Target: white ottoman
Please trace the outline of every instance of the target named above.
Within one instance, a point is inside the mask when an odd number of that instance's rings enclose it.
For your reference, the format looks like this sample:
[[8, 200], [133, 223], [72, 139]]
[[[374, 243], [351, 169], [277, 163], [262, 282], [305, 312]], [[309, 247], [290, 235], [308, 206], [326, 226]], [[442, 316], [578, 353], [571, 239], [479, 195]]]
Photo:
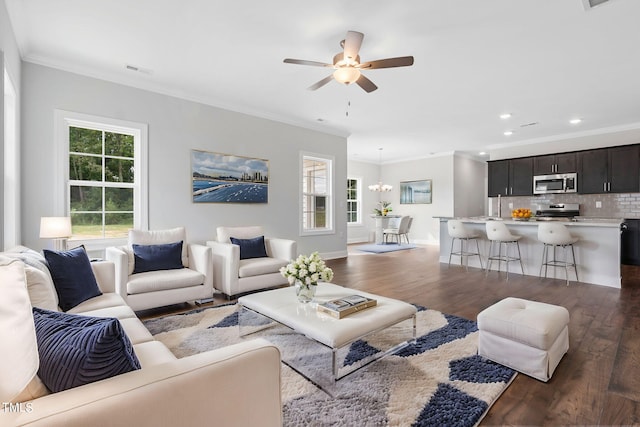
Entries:
[[477, 319], [479, 332], [478, 353], [482, 356], [535, 378], [545, 382], [549, 380], [563, 356], [569, 350], [569, 338], [568, 333], [569, 313], [564, 307], [521, 299], [509, 297], [487, 308], [478, 314]]

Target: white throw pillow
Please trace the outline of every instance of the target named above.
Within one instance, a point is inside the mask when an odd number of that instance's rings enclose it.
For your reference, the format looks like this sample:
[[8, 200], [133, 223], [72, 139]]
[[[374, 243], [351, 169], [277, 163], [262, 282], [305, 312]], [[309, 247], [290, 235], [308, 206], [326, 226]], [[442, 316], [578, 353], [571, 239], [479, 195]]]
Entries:
[[0, 402], [14, 402], [18, 399], [28, 398], [42, 389], [38, 389], [37, 373], [39, 366], [39, 359], [31, 305], [27, 288], [24, 264], [20, 261], [6, 257], [0, 256], [0, 320], [0, 341], [3, 347], [2, 362], [0, 366]]
[[182, 241], [182, 263], [185, 268], [189, 266], [185, 227], [178, 227], [173, 229], [148, 231], [136, 230], [129, 230], [128, 240], [129, 248], [131, 254], [129, 258], [129, 268], [130, 272], [133, 272], [133, 253], [131, 247], [132, 244], [145, 245], [152, 245], [172, 243]]
[[58, 306], [58, 297], [51, 279], [40, 270], [28, 265], [24, 266], [26, 276], [27, 286], [30, 301], [32, 306], [52, 311], [59, 311]]

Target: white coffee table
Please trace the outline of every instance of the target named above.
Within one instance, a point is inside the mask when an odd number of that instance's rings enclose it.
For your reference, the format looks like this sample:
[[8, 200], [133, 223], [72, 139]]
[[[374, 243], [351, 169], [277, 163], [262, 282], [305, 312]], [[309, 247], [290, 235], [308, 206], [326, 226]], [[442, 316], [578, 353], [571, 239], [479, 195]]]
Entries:
[[[293, 286], [251, 294], [238, 298], [240, 335], [245, 335], [269, 328], [277, 324], [283, 325], [298, 334], [307, 337], [304, 341], [318, 343], [328, 349], [331, 357], [331, 373], [328, 377], [316, 371], [309, 370], [308, 361], [292, 359], [287, 361], [287, 353], [291, 353], [290, 345], [279, 346], [284, 362], [329, 393], [336, 381], [415, 339], [416, 335], [416, 307], [401, 301], [328, 283], [320, 283], [313, 302], [305, 304], [298, 302]], [[382, 341], [389, 346], [364, 364], [357, 363], [349, 367], [341, 367], [337, 354], [341, 350], [349, 347], [352, 343], [385, 330], [408, 320], [412, 320], [409, 334], [395, 333], [388, 336]], [[355, 313], [341, 319], [336, 319], [326, 314], [316, 311], [316, 304], [354, 294], [362, 295], [377, 300], [377, 306]], [[276, 322], [269, 322], [262, 327], [256, 326], [256, 315]], [[295, 347], [299, 354], [299, 344]]]

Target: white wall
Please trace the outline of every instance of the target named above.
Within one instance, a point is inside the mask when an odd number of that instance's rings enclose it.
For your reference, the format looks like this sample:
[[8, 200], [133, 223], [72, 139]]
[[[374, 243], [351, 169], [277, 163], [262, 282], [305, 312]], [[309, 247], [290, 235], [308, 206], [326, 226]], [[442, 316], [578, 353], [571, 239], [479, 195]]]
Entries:
[[[23, 196], [23, 243], [29, 247], [40, 248], [46, 243], [38, 239], [39, 217], [53, 214], [54, 151], [53, 128], [54, 109], [59, 109], [149, 124], [149, 225], [152, 230], [183, 225], [187, 227], [188, 241], [201, 243], [215, 238], [216, 226], [264, 225], [266, 235], [295, 239], [302, 254], [316, 250], [329, 257], [346, 255], [346, 156], [346, 142], [344, 138], [309, 130], [130, 87], [29, 63], [23, 63], [23, 112], [22, 121], [23, 161], [22, 174], [24, 191]], [[193, 149], [268, 159], [270, 169], [269, 204], [194, 204], [191, 200], [190, 153]], [[301, 150], [335, 156], [336, 210], [336, 233], [331, 235], [299, 237], [299, 154]]]
[[[0, 4], [0, 76], [0, 94], [4, 100], [4, 84], [3, 70], [6, 68], [9, 76], [15, 86], [16, 94], [16, 99], [19, 111], [21, 96], [20, 92], [21, 78], [21, 61], [18, 47], [13, 32], [6, 7], [5, 3], [3, 0]], [[5, 224], [5, 174], [4, 163], [7, 161], [16, 163], [19, 159], [5, 159], [5, 151], [4, 136], [5, 132], [4, 113], [4, 101], [0, 101], [0, 152], [2, 155], [0, 158], [0, 250], [5, 242], [4, 228]], [[11, 216], [15, 221], [15, 217], [20, 215], [20, 208], [18, 207], [16, 212], [14, 211]], [[20, 136], [18, 130], [17, 135], [17, 140], [18, 148], [20, 145]], [[16, 119], [19, 127], [20, 119], [20, 115], [18, 111]], [[16, 236], [15, 230], [8, 230], [12, 235]], [[21, 183], [17, 182], [18, 188]], [[19, 156], [18, 151], [15, 155]]]
[[486, 208], [487, 186], [486, 187], [487, 166], [486, 162], [472, 159], [458, 155], [454, 155], [454, 217], [485, 215]]
[[[408, 215], [414, 217], [410, 234], [411, 242], [426, 244], [437, 244], [439, 240], [439, 221], [433, 217], [442, 216], [454, 216], [454, 157], [453, 153], [443, 155], [419, 159], [413, 161], [384, 164], [382, 168], [382, 177], [383, 183], [393, 185], [393, 190], [388, 193], [383, 193], [383, 199], [392, 202], [393, 214]], [[401, 181], [432, 179], [432, 204], [400, 204], [400, 194], [399, 187]]]

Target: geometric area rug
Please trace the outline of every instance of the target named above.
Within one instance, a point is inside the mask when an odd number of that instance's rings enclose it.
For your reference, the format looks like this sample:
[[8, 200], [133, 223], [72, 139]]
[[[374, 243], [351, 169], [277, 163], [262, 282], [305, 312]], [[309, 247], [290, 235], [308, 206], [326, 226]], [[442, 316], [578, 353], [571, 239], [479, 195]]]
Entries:
[[[476, 322], [417, 306], [417, 341], [349, 375], [340, 381], [339, 391], [332, 397], [322, 391], [286, 365], [282, 364], [282, 394], [284, 426], [476, 426], [492, 405], [515, 378], [517, 372], [477, 355], [478, 332]], [[225, 346], [248, 339], [252, 336], [238, 337], [238, 315], [235, 304], [227, 304], [148, 320], [144, 323], [154, 337], [163, 343], [179, 358]], [[352, 344], [343, 363], [353, 363], [373, 352], [375, 343], [368, 343], [365, 338]]]

